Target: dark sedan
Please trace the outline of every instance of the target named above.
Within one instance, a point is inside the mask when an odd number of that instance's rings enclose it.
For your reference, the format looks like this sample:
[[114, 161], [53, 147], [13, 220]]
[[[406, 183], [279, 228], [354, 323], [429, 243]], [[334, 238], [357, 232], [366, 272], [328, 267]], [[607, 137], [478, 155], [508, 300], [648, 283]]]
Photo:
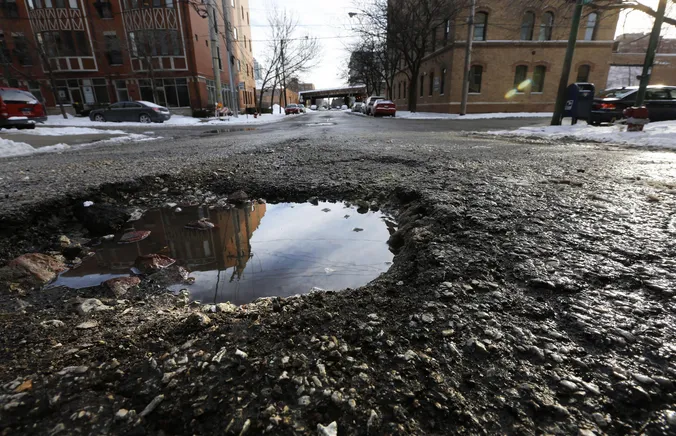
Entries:
[[[594, 100], [590, 117], [589, 123], [595, 125], [603, 123], [613, 123], [624, 118], [623, 110], [635, 104], [638, 87], [624, 87], [622, 88], [613, 88], [602, 91]], [[648, 109], [650, 121], [655, 121], [676, 120], [676, 87], [672, 86], [649, 86], [646, 91], [645, 100], [645, 104]]]
[[161, 123], [171, 118], [171, 114], [167, 108], [145, 101], [126, 101], [114, 103], [106, 108], [92, 110], [89, 114], [90, 120], [99, 122], [110, 121], [118, 122], [125, 121], [148, 123], [154, 122]]

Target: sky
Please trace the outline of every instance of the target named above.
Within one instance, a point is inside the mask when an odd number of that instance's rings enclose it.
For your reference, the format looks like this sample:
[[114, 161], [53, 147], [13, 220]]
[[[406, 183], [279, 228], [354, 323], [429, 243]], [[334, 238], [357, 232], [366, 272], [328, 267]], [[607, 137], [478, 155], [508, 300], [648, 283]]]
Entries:
[[[276, 6], [279, 9], [286, 9], [297, 17], [299, 25], [297, 34], [301, 36], [307, 33], [318, 38], [322, 48], [322, 55], [316, 62], [310, 73], [300, 77], [301, 81], [313, 83], [319, 89], [344, 85], [345, 81], [343, 77], [349, 57], [346, 47], [354, 37], [354, 32], [350, 30], [351, 22], [347, 12], [356, 11], [355, 0], [250, 0], [251, 26], [254, 54], [257, 59], [262, 59], [267, 44], [264, 40], [269, 39], [269, 29], [267, 25], [267, 11]], [[653, 18], [635, 10], [629, 13], [623, 13], [618, 24], [618, 34], [639, 32], [648, 33], [652, 29]], [[676, 38], [676, 26], [665, 26], [663, 35]], [[639, 1], [656, 9], [658, 0], [639, 0]], [[670, 3], [670, 16], [676, 17], [676, 3]]]

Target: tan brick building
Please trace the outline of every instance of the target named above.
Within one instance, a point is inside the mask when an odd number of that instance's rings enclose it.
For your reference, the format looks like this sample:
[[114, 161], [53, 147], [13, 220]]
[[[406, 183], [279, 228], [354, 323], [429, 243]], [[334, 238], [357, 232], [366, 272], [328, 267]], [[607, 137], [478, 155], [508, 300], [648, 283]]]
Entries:
[[[520, 3], [509, 0], [478, 0], [476, 11], [468, 112], [519, 112], [552, 111], [554, 105], [571, 23], [572, 5], [561, 0], [558, 8], [514, 7]], [[460, 107], [467, 30], [466, 19], [468, 13], [461, 13], [457, 20], [450, 20], [433, 31], [433, 50], [424, 61], [418, 81], [418, 111], [457, 113]], [[570, 81], [588, 81], [596, 84], [597, 89], [604, 89], [608, 75], [618, 17], [616, 12], [603, 12], [585, 8], [580, 28]], [[407, 77], [400, 73], [394, 82], [392, 95], [400, 110], [407, 110]]]
[[[208, 22], [205, 17], [206, 1], [192, 3], [175, 0], [13, 0], [0, 4], [0, 64], [0, 84], [29, 89], [52, 109], [59, 99], [66, 107], [76, 103], [99, 105], [124, 100], [157, 100], [159, 104], [178, 109], [203, 108], [216, 101]], [[223, 28], [224, 7], [232, 24], [234, 81], [238, 91], [240, 108], [254, 107], [255, 85], [253, 74], [253, 55], [249, 22], [248, 0], [210, 0], [215, 4], [219, 31], [220, 77], [224, 86], [229, 83], [228, 66]], [[53, 72], [56, 90], [51, 88], [47, 72], [50, 68]], [[38, 54], [38, 47], [42, 48], [48, 60], [48, 68]], [[149, 83], [151, 74], [155, 82], [155, 94]], [[223, 93], [226, 101], [232, 94], [228, 91]]]
[[[619, 35], [616, 40], [611, 60], [611, 65], [608, 80], [608, 86], [636, 86], [640, 83], [637, 76], [641, 74], [649, 39], [649, 34], [634, 33]], [[660, 40], [658, 46], [650, 81], [650, 85], [676, 85], [676, 38], [665, 38]]]

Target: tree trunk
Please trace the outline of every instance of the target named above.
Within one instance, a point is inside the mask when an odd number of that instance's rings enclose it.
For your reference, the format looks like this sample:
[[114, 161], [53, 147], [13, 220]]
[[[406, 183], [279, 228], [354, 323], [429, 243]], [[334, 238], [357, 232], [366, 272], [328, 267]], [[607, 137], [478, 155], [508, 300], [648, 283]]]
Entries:
[[408, 110], [411, 112], [415, 112], [417, 108], [418, 90], [417, 85], [418, 87], [418, 80], [419, 72], [418, 70], [412, 71], [411, 78], [409, 82], [408, 93], [409, 93], [408, 98]]

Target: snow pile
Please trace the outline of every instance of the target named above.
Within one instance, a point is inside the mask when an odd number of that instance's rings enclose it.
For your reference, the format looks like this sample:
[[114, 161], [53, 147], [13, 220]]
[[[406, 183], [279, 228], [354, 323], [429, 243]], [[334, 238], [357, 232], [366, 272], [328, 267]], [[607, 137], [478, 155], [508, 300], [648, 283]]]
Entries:
[[275, 103], [272, 107], [272, 114], [275, 115], [284, 114], [284, 113], [280, 105], [276, 104]]
[[122, 135], [127, 133], [121, 130], [108, 130], [96, 129], [85, 127], [42, 127], [38, 125], [35, 129], [13, 130], [9, 130], [3, 131], [3, 134], [19, 134], [24, 135], [47, 136], [86, 135], [91, 134], [114, 135]]
[[[157, 123], [152, 124], [152, 129], [159, 128], [181, 126], [218, 125], [231, 125], [264, 124], [283, 120], [284, 111], [277, 105], [273, 105], [273, 114], [267, 114], [259, 115], [257, 119], [252, 115], [241, 115], [237, 118], [231, 117], [201, 119], [182, 115], [174, 115], [168, 120], [161, 124]], [[86, 117], [74, 117], [69, 115], [68, 119], [64, 119], [61, 115], [56, 116], [49, 116], [44, 126], [97, 127], [143, 127], [144, 124], [137, 122], [100, 122], [92, 121]]]
[[0, 157], [19, 156], [23, 155], [32, 154], [36, 151], [34, 148], [28, 144], [20, 142], [17, 142], [2, 138], [0, 138]]
[[643, 132], [627, 132], [625, 125], [616, 125], [604, 127], [595, 127], [584, 124], [561, 126], [525, 127], [510, 131], [509, 130], [491, 131], [485, 133], [493, 135], [519, 137], [532, 137], [554, 139], [569, 139], [626, 145], [669, 148], [676, 149], [676, 121], [653, 122], [646, 125]]
[[515, 112], [511, 113], [507, 112], [503, 113], [487, 113], [467, 114], [463, 116], [456, 114], [443, 113], [421, 112], [397, 111], [396, 116], [398, 118], [411, 119], [421, 119], [438, 120], [442, 119], [455, 120], [497, 119], [506, 118], [532, 118], [551, 117], [553, 113], [543, 112]]
[[88, 144], [80, 144], [72, 146], [62, 143], [49, 146], [35, 148], [26, 143], [13, 141], [8, 139], [0, 138], [0, 158], [7, 157], [37, 154], [74, 149], [90, 146], [94, 144], [97, 145], [117, 144], [129, 142], [138, 142], [162, 139], [162, 137], [152, 137], [140, 134], [127, 134], [124, 136], [120, 136], [109, 139]]

